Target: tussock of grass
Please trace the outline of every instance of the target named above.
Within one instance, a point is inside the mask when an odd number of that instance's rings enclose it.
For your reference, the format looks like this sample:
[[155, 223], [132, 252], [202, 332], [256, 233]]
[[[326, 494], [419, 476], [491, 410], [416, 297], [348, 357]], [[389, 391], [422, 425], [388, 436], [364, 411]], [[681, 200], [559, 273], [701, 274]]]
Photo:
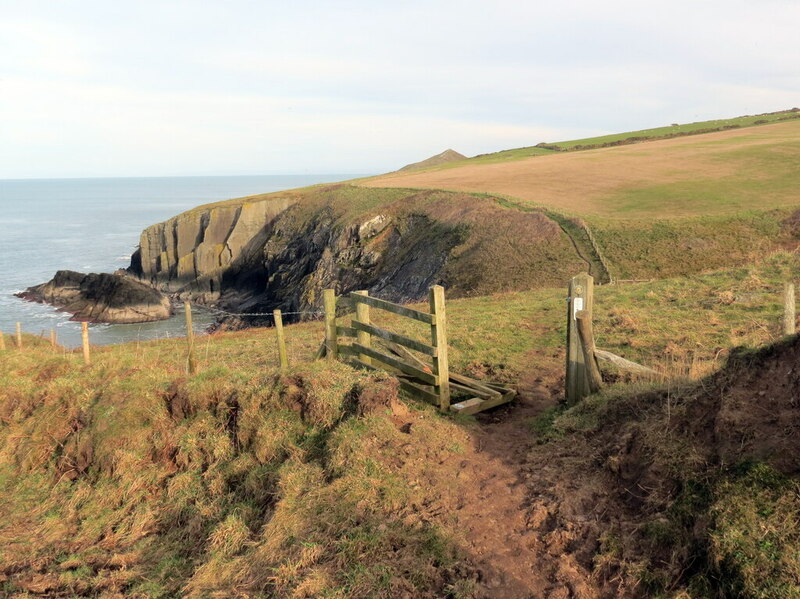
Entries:
[[[385, 375], [360, 373], [340, 363], [310, 363], [281, 374], [248, 364], [214, 366], [188, 379], [168, 364], [142, 362], [142, 348], [131, 345], [103, 349], [92, 368], [79, 367], [71, 355], [52, 357], [52, 349], [32, 343], [22, 352], [7, 352], [0, 367], [0, 513], [0, 588], [4, 595], [96, 596], [107, 592], [142, 597], [208, 596], [349, 597], [442, 596], [443, 589], [460, 581], [451, 566], [461, 559], [449, 532], [433, 523], [409, 519], [422, 494], [410, 486], [424, 461], [413, 458], [417, 451], [452, 451], [453, 426], [434, 418], [410, 414], [397, 401], [397, 382]], [[399, 471], [395, 454], [400, 441], [408, 442], [390, 418], [398, 409], [415, 425], [415, 439], [422, 441]]]
[[[545, 415], [532, 424], [542, 441], [584, 448], [606, 476], [601, 476], [608, 499], [602, 510], [616, 514], [602, 534], [595, 562], [596, 576], [636, 588], [641, 596], [702, 599], [723, 597], [749, 599], [794, 599], [800, 596], [800, 526], [800, 485], [794, 448], [774, 449], [774, 438], [796, 446], [796, 437], [774, 423], [785, 412], [792, 415], [797, 386], [791, 370], [800, 345], [794, 337], [757, 351], [737, 353], [724, 370], [699, 382], [609, 389], [564, 412]], [[764, 400], [756, 393], [769, 382], [775, 385], [769, 411], [759, 409]]]
[[732, 595], [757, 599], [800, 598], [800, 481], [785, 476], [763, 464], [746, 464], [730, 475], [719, 485], [716, 500], [710, 509], [716, 525], [711, 535], [712, 556], [723, 575], [725, 590]]

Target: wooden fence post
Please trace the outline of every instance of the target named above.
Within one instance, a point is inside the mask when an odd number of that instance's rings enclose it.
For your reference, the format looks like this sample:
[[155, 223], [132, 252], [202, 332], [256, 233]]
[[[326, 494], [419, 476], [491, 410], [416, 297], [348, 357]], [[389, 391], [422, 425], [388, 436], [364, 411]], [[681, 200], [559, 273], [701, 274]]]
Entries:
[[279, 366], [282, 371], [286, 371], [289, 366], [283, 327], [281, 310], [275, 309], [273, 314], [277, 336], [278, 349], [279, 355]]
[[185, 312], [187, 343], [187, 368], [188, 374], [196, 374], [196, 363], [194, 349], [194, 336], [191, 306], [190, 302], [186, 301], [184, 302]]
[[1, 330], [0, 333], [0, 351], [5, 351], [6, 349], [5, 339], [5, 335]]
[[89, 340], [88, 323], [84, 321], [80, 324], [82, 324], [82, 336], [83, 358], [86, 365], [91, 365], [90, 349]]
[[[356, 306], [356, 320], [361, 323], [366, 325], [370, 325], [370, 309], [367, 304], [357, 303]], [[357, 332], [357, 343], [366, 347], [371, 347], [371, 335], [367, 332], [359, 330]], [[370, 366], [372, 362], [370, 357], [363, 354], [359, 354], [359, 360]], [[360, 295], [368, 296], [368, 291], [364, 290], [355, 292]]]
[[23, 346], [22, 338], [21, 323], [17, 321], [16, 326], [16, 334], [15, 338], [16, 346], [18, 350], [21, 350]]
[[784, 306], [783, 329], [784, 335], [794, 335], [796, 332], [796, 316], [795, 293], [795, 287], [793, 282], [788, 282], [784, 284]]
[[593, 308], [593, 277], [586, 273], [581, 273], [573, 278], [570, 283], [569, 288], [567, 319], [567, 348], [565, 386], [565, 395], [567, 404], [571, 405], [590, 394], [590, 391], [581, 341], [577, 328], [576, 314], [580, 311], [585, 311], [587, 319], [592, 320]]
[[593, 331], [593, 324], [591, 318], [585, 310], [577, 311], [576, 318], [576, 323], [580, 339], [586, 370], [588, 384], [590, 393], [597, 393], [602, 387], [602, 378], [595, 354], [595, 345]]
[[56, 349], [57, 343], [57, 339], [56, 330], [51, 328], [50, 333], [50, 342], [52, 347]]
[[336, 327], [336, 306], [337, 300], [334, 289], [325, 289], [323, 293], [324, 316], [325, 324], [325, 332], [326, 354], [327, 359], [332, 360], [338, 359], [338, 347]]
[[439, 377], [439, 385], [434, 387], [434, 392], [439, 396], [439, 407], [443, 412], [450, 409], [450, 394], [449, 371], [447, 336], [447, 324], [444, 289], [441, 285], [432, 286], [429, 293], [430, 311], [433, 317], [431, 329], [432, 346], [436, 348], [436, 355], [433, 359], [433, 373]]

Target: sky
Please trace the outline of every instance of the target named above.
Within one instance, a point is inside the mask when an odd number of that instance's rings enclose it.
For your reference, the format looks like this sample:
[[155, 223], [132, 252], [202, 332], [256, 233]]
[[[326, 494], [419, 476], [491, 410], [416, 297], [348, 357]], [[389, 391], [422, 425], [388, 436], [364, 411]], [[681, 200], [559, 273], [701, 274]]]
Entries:
[[477, 1], [281, 0], [170, 1], [0, 0], [0, 178], [358, 173], [384, 173], [451, 148], [470, 156], [499, 150], [657, 126], [781, 110], [800, 105], [799, 0], [641, 0]]

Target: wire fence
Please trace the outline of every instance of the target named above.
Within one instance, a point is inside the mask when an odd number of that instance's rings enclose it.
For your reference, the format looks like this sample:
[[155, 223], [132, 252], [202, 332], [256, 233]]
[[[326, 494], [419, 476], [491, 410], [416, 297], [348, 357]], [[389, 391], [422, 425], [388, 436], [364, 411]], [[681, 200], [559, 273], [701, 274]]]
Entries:
[[[793, 292], [790, 311], [785, 286], [765, 281], [752, 289], [734, 285], [702, 285], [702, 289], [685, 287], [655, 289], [650, 294], [647, 286], [629, 292], [612, 286], [602, 286], [609, 293], [596, 313], [599, 325], [598, 339], [608, 342], [606, 346], [645, 361], [652, 350], [654, 360], [675, 352], [671, 348], [677, 347], [693, 354], [704, 355], [702, 351], [718, 352], [717, 345], [724, 346], [728, 335], [731, 339], [731, 346], [739, 342], [759, 342], [793, 332], [795, 323]], [[495, 301], [491, 308], [493, 321], [533, 322], [532, 326], [547, 325], [546, 306], [539, 316], [530, 314], [537, 309], [523, 296], [518, 302]], [[473, 346], [472, 337], [492, 338], [496, 333], [487, 334], [480, 322], [485, 316], [478, 306], [464, 306], [460, 301], [452, 319], [459, 328], [461, 336], [471, 340], [458, 345]], [[264, 327], [266, 331], [281, 326], [274, 311], [238, 312], [218, 307], [198, 304], [197, 308], [218, 318], [218, 323], [227, 319], [260, 319], [246, 324], [251, 328]], [[320, 329], [320, 340], [315, 343], [304, 332], [298, 341], [287, 335], [288, 343], [279, 340], [277, 346], [294, 363], [294, 358], [311, 357], [322, 341], [323, 333]], [[692, 329], [701, 325], [707, 309], [730, 306], [735, 309], [737, 304], [741, 305], [734, 318], [708, 313], [716, 332], [713, 336], [698, 337], [692, 336]], [[280, 311], [280, 318], [295, 317], [299, 320], [320, 321], [325, 315], [324, 310], [313, 309]], [[192, 342], [204, 364], [208, 364], [217, 342], [210, 339]], [[0, 337], [0, 350], [13, 348], [22, 349], [22, 338], [19, 333]], [[562, 293], [555, 292], [546, 302], [561, 303]], [[179, 335], [165, 333], [154, 337], [159, 340], [174, 339]], [[50, 340], [54, 349], [68, 351], [58, 345], [53, 331]], [[778, 306], [784, 307], [783, 327], [779, 325]], [[768, 310], [752, 311], [751, 302], [762, 307], [768, 305]], [[694, 320], [681, 317], [688, 311], [696, 310]], [[163, 351], [175, 354], [176, 345], [171, 344]], [[246, 328], [230, 322], [230, 329]], [[219, 347], [226, 348], [226, 342], [221, 337]], [[46, 341], [48, 336], [43, 330], [39, 336]], [[415, 336], [416, 332], [408, 330], [401, 333]], [[647, 316], [652, 309], [658, 318]], [[377, 313], [375, 324], [382, 324]], [[252, 354], [249, 359], [263, 359]], [[552, 323], [554, 327], [562, 327], [561, 323]], [[488, 352], [503, 353], [490, 348]], [[272, 361], [271, 350], [267, 362]], [[488, 355], [480, 359], [491, 360]], [[139, 338], [133, 340], [139, 346]]]

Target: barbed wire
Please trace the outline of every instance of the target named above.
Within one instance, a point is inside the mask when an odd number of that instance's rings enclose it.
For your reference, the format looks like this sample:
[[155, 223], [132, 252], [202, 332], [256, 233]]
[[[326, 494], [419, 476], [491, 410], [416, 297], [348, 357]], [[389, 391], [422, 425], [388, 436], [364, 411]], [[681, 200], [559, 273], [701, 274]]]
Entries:
[[[232, 312], [218, 308], [202, 305], [200, 306], [205, 310], [214, 313], [222, 315], [238, 317], [268, 317], [273, 318], [274, 314], [272, 311], [268, 312]], [[282, 316], [291, 315], [307, 315], [320, 316], [324, 315], [324, 311], [284, 311], [280, 310]]]

